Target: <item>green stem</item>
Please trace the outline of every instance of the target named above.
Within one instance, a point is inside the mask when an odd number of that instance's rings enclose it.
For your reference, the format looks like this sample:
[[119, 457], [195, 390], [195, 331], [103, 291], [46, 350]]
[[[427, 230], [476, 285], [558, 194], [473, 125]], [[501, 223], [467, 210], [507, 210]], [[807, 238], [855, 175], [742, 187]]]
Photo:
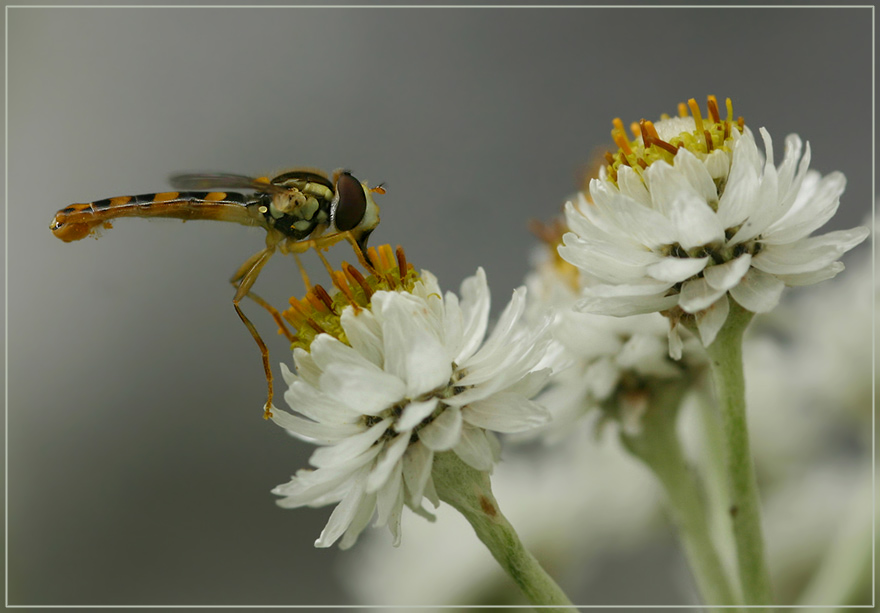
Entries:
[[477, 470], [466, 464], [452, 451], [435, 454], [432, 476], [437, 493], [441, 500], [456, 508], [470, 523], [480, 539], [533, 605], [542, 606], [542, 610], [553, 611], [577, 611], [561, 589], [539, 564], [532, 554], [526, 550], [512, 526], [502, 514], [492, 493], [488, 473]]
[[771, 605], [772, 591], [764, 551], [759, 498], [753, 460], [750, 449], [746, 418], [745, 387], [743, 370], [742, 341], [744, 332], [753, 315], [731, 299], [729, 317], [708, 349], [725, 439], [725, 450], [731, 502], [729, 513], [736, 546], [738, 568], [746, 605]]
[[741, 604], [731, 584], [712, 540], [706, 504], [706, 495], [697, 479], [697, 475], [686, 459], [676, 429], [678, 409], [686, 387], [679, 381], [653, 387], [649, 408], [641, 419], [641, 431], [637, 434], [628, 434], [621, 431], [621, 440], [627, 449], [646, 464], [661, 482], [666, 492], [673, 520], [677, 528], [683, 548], [704, 603], [709, 607]]

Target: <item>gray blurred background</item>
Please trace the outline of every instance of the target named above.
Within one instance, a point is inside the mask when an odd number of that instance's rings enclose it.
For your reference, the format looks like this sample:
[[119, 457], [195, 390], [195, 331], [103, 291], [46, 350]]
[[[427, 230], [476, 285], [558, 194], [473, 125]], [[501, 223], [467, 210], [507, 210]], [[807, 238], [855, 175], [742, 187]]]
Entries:
[[[336, 562], [345, 552], [312, 548], [331, 509], [280, 510], [269, 491], [306, 463], [312, 449], [261, 418], [265, 387], [257, 348], [232, 308], [228, 276], [263, 243], [263, 231], [219, 223], [123, 220], [99, 240], [63, 245], [47, 229], [54, 212], [70, 203], [165, 189], [169, 173], [198, 169], [260, 175], [299, 165], [350, 169], [362, 180], [387, 183], [380, 226], [371, 243], [402, 243], [415, 266], [429, 269], [451, 290], [480, 265], [487, 270], [496, 314], [527, 271], [532, 238], [525, 224], [557, 214], [597, 147], [607, 146], [612, 119], [655, 119], [689, 97], [728, 96], [753, 129], [766, 125], [781, 150], [783, 136], [795, 130], [812, 145], [814, 169], [845, 171], [849, 181], [840, 212], [828, 229], [856, 226], [871, 211], [872, 22], [868, 8], [619, 9], [13, 8], [8, 11], [8, 499], [10, 604], [353, 604]], [[568, 587], [588, 604], [675, 604], [687, 600], [663, 575], [669, 543], [660, 543], [650, 556], [609, 562], [626, 571], [626, 580]], [[292, 260], [277, 256], [261, 277], [256, 290], [278, 306], [303, 290]], [[268, 317], [255, 305], [244, 305], [271, 345], [273, 363], [291, 359]], [[313, 255], [306, 264], [319, 277], [321, 268]]]

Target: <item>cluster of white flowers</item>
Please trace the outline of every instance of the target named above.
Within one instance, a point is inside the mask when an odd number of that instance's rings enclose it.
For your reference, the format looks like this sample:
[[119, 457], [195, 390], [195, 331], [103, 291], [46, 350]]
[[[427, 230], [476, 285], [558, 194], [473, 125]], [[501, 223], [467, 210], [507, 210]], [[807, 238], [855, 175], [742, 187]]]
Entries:
[[542, 257], [526, 288], [517, 289], [488, 338], [489, 292], [483, 269], [462, 283], [460, 296], [443, 292], [430, 272], [416, 273], [399, 248], [396, 256], [387, 245], [371, 251], [368, 277], [347, 264], [331, 275], [338, 291], [332, 297], [318, 285], [283, 315], [298, 329], [294, 352], [295, 373], [283, 368], [291, 414], [273, 407], [273, 421], [296, 436], [321, 446], [310, 458], [311, 465], [274, 490], [284, 507], [337, 505], [315, 546], [349, 548], [375, 515], [377, 526], [388, 526], [397, 545], [403, 506], [432, 519], [422, 500], [439, 504], [431, 473], [435, 454], [450, 452], [477, 470], [491, 472], [501, 453], [497, 433], [550, 433], [556, 439], [591, 407], [614, 407], [625, 431], [637, 431], [646, 396], [635, 392], [678, 378], [688, 386], [706, 363], [702, 345], [710, 346], [727, 319], [732, 301], [750, 312], [765, 313], [778, 305], [783, 286], [806, 285], [833, 277], [844, 268], [837, 259], [868, 236], [866, 227], [810, 237], [836, 213], [846, 180], [839, 172], [823, 177], [809, 169], [810, 151], [795, 134], [786, 139], [783, 161], [776, 167], [771, 136], [762, 128], [763, 155], [742, 119], [734, 120], [729, 99], [724, 120], [713, 97], [709, 97], [709, 116], [704, 121], [694, 100], [675, 118], [641, 122], [629, 141], [618, 119], [613, 134], [620, 148], [583, 193], [566, 205], [566, 219], [542, 235], [552, 255]]
[[426, 271], [417, 274], [399, 253], [396, 261], [386, 244], [374, 259], [377, 271], [366, 279], [349, 265], [337, 279], [340, 290], [334, 299], [318, 286], [284, 315], [309, 334], [293, 352], [297, 375], [284, 368], [284, 377], [289, 387], [284, 399], [299, 416], [272, 408], [274, 421], [295, 435], [323, 446], [310, 457], [314, 470], [299, 470], [290, 482], [274, 489], [283, 507], [337, 505], [315, 546], [328, 547], [341, 537], [340, 547], [350, 547], [375, 514], [377, 526], [388, 525], [397, 544], [402, 506], [431, 517], [422, 506], [423, 497], [438, 505], [431, 475], [434, 453], [450, 450], [477, 470], [490, 471], [500, 454], [495, 432], [518, 432], [545, 423], [547, 411], [529, 399], [544, 386], [550, 370], [537, 368], [550, 343], [545, 324], [526, 328], [520, 324], [525, 305], [525, 288], [517, 290], [487, 339], [490, 295], [483, 270], [463, 282], [460, 299], [450, 292], [443, 295], [435, 277]]

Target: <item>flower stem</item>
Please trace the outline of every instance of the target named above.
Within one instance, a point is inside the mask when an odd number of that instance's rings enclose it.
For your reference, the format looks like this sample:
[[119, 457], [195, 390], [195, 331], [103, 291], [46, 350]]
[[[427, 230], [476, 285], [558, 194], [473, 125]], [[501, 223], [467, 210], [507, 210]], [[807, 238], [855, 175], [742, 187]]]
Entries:
[[627, 449], [646, 464], [661, 482], [666, 492], [673, 520], [677, 527], [683, 548], [704, 603], [709, 607], [741, 604], [731, 584], [711, 537], [706, 493], [701, 489], [696, 473], [686, 459], [676, 429], [678, 409], [686, 387], [678, 381], [654, 387], [649, 407], [642, 417], [640, 431], [636, 434], [621, 432], [621, 440]]
[[478, 537], [486, 546], [501, 566], [509, 575], [527, 598], [531, 604], [544, 607], [541, 611], [576, 611], [568, 597], [540, 565], [531, 553], [526, 550], [512, 526], [502, 514], [492, 493], [488, 473], [477, 470], [463, 462], [453, 451], [435, 454], [432, 476], [437, 493], [441, 500], [454, 507], [470, 522]]
[[764, 551], [759, 498], [753, 460], [750, 449], [746, 416], [745, 391], [742, 351], [743, 334], [753, 315], [732, 300], [728, 318], [715, 340], [707, 349], [710, 359], [725, 440], [725, 451], [731, 503], [729, 513], [736, 547], [738, 569], [746, 605], [771, 605], [772, 592]]

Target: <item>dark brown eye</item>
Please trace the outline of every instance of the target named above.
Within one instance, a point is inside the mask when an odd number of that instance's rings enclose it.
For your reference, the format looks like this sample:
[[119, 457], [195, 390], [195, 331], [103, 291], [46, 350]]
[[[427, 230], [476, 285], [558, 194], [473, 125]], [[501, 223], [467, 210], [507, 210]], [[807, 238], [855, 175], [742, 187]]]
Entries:
[[349, 173], [343, 173], [339, 176], [336, 187], [338, 200], [334, 209], [334, 223], [337, 229], [342, 232], [354, 229], [363, 219], [366, 209], [366, 195], [360, 182]]

